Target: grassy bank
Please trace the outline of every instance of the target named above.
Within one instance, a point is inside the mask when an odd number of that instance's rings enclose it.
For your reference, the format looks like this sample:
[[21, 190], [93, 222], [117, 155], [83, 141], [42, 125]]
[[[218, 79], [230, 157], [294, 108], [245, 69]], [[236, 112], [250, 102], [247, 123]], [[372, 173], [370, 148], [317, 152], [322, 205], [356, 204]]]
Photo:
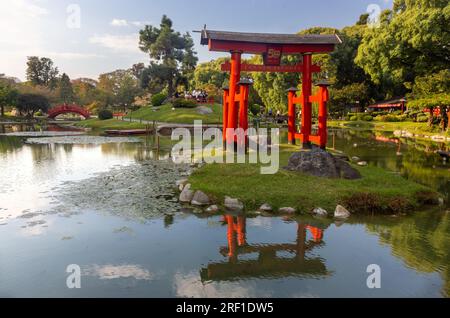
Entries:
[[380, 122], [372, 121], [374, 122], [358, 121], [329, 121], [329, 127], [343, 127], [357, 129], [364, 129], [378, 131], [385, 131], [389, 132], [400, 131], [405, 131], [414, 134], [419, 136], [417, 137], [432, 136], [443, 136], [450, 137], [450, 132], [443, 132], [437, 127], [429, 127], [427, 123], [405, 122]]
[[111, 130], [115, 129], [119, 130], [140, 129], [145, 129], [147, 125], [143, 124], [123, 121], [115, 119], [104, 120], [94, 119], [88, 119], [90, 120], [85, 120], [74, 124], [74, 126], [85, 128], [89, 128], [97, 130]]
[[205, 115], [199, 113], [197, 108], [181, 108], [173, 109], [171, 104], [167, 104], [162, 106], [154, 108], [155, 107], [143, 107], [137, 111], [134, 112], [126, 118], [138, 119], [170, 123], [192, 124], [196, 120], [202, 120], [204, 124], [216, 124], [222, 122], [222, 106], [217, 104], [213, 105], [203, 105], [209, 108], [213, 111], [213, 113]]
[[[429, 200], [436, 202], [438, 194], [426, 187], [405, 179], [398, 175], [375, 167], [356, 167], [364, 177], [359, 180], [349, 180], [320, 178], [298, 173], [286, 171], [282, 169], [275, 175], [260, 175], [260, 166], [247, 164], [214, 164], [204, 166], [192, 175], [189, 180], [193, 188], [209, 194], [220, 204], [226, 196], [236, 197], [242, 200], [248, 210], [253, 210], [267, 202], [275, 208], [286, 207], [293, 207], [304, 213], [318, 207], [322, 207], [332, 213], [338, 203], [346, 207], [352, 212], [389, 214], [407, 212], [423, 205]], [[286, 166], [289, 158], [295, 148], [284, 146], [280, 155], [280, 167]]]

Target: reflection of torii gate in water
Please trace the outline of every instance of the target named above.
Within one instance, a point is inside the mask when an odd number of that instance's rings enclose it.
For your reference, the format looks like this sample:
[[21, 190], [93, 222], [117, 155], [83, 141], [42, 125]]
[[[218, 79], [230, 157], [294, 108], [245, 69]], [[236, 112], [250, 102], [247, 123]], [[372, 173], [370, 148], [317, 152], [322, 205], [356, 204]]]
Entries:
[[[312, 95], [312, 73], [321, 71], [320, 66], [312, 64], [312, 53], [329, 53], [333, 51], [336, 45], [342, 43], [337, 35], [311, 35], [277, 34], [245, 33], [207, 30], [206, 27], [201, 33], [201, 44], [208, 45], [210, 51], [227, 52], [231, 53], [231, 62], [222, 65], [222, 70], [230, 72], [229, 88], [224, 89], [223, 108], [223, 128], [224, 142], [229, 145], [236, 141], [236, 137], [226, 130], [242, 128], [246, 132], [248, 128], [248, 109], [249, 81], [241, 81], [241, 72], [296, 72], [302, 74], [302, 91], [300, 97], [296, 96], [297, 88], [289, 89], [288, 98], [289, 128], [288, 138], [290, 143], [294, 144], [296, 139], [300, 140], [305, 148], [309, 148], [314, 143], [325, 149], [327, 142], [327, 111], [326, 104], [328, 100], [328, 83], [323, 81], [318, 83], [319, 89], [316, 95]], [[241, 54], [249, 54], [264, 55], [264, 65], [241, 64]], [[312, 134], [312, 102], [317, 102], [319, 106], [319, 128], [317, 136]], [[281, 65], [281, 59], [283, 55], [291, 55], [300, 54], [303, 58], [302, 63], [297, 65]], [[302, 109], [301, 131], [297, 133], [296, 124], [296, 105], [301, 105]]]
[[[228, 228], [227, 232], [228, 246], [220, 248], [220, 253], [224, 256], [228, 256], [228, 262], [212, 263], [205, 268], [201, 270], [201, 277], [202, 281], [206, 281], [213, 280], [217, 281], [226, 280], [231, 280], [244, 277], [282, 277], [290, 275], [298, 275], [321, 276], [327, 275], [327, 270], [325, 265], [320, 258], [307, 258], [306, 253], [319, 246], [323, 245], [323, 230], [316, 227], [310, 226], [302, 223], [298, 223], [296, 244], [288, 244], [248, 245], [246, 241], [246, 217], [226, 215], [224, 218]], [[258, 252], [258, 259], [252, 260], [239, 260], [239, 255], [246, 255]], [[294, 258], [278, 257], [276, 252], [286, 252], [294, 254]], [[313, 240], [306, 242], [307, 230], [311, 233]]]

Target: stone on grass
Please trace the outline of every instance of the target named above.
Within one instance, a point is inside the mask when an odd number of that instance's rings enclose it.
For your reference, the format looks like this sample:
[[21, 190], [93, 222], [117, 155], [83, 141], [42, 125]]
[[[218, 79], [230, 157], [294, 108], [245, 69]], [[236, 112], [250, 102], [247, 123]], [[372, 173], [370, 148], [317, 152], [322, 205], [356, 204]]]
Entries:
[[208, 207], [205, 211], [209, 213], [217, 213], [219, 211], [219, 207], [216, 205], [212, 205]]
[[352, 215], [351, 214], [347, 209], [340, 205], [339, 204], [336, 208], [334, 216], [337, 218], [343, 219], [348, 218]]
[[361, 159], [359, 157], [355, 156], [354, 156], [351, 158], [352, 162], [359, 162]]
[[190, 203], [192, 200], [194, 196], [194, 191], [191, 190], [191, 185], [189, 184], [187, 184], [184, 188], [180, 195], [179, 200], [180, 202], [185, 203]]
[[365, 161], [360, 161], [357, 163], [358, 165], [363, 167], [368, 166], [368, 163]]
[[361, 175], [358, 170], [354, 169], [348, 162], [335, 157], [328, 152], [319, 148], [314, 148], [309, 151], [303, 151], [295, 153], [290, 157], [288, 165], [286, 169], [290, 171], [295, 171], [319, 177], [352, 179], [360, 179]]
[[210, 200], [209, 198], [204, 192], [200, 191], [196, 191], [191, 202], [192, 205], [201, 206], [205, 206], [210, 204]]
[[238, 199], [227, 197], [225, 197], [224, 205], [228, 210], [233, 211], [242, 211], [244, 208], [244, 204], [240, 201]]
[[202, 115], [206, 115], [214, 113], [212, 112], [214, 111], [210, 108], [206, 106], [200, 106], [195, 109], [197, 109], [197, 113], [201, 114]]
[[314, 215], [321, 216], [325, 217], [328, 216], [328, 212], [325, 210], [321, 208], [317, 208], [312, 211], [312, 212]]
[[297, 212], [295, 208], [289, 207], [284, 207], [279, 209], [279, 212], [283, 214], [295, 214]]
[[273, 210], [272, 206], [270, 206], [270, 205], [266, 203], [262, 205], [259, 209], [260, 212], [272, 212]]

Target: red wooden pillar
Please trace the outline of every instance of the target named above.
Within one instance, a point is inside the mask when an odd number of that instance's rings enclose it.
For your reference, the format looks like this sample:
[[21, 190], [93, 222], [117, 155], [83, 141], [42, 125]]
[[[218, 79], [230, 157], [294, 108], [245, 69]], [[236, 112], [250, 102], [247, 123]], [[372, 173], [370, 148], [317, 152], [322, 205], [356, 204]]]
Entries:
[[328, 142], [327, 119], [328, 115], [327, 106], [327, 102], [329, 99], [328, 89], [329, 83], [326, 81], [322, 81], [317, 84], [319, 87], [319, 111], [318, 116], [319, 126], [319, 130], [318, 134], [320, 138], [320, 145], [319, 145], [322, 149], [326, 149], [327, 142]]
[[303, 65], [302, 88], [303, 97], [302, 112], [302, 125], [303, 143], [303, 147], [307, 149], [311, 148], [311, 142], [309, 138], [312, 132], [312, 104], [310, 100], [312, 93], [312, 53], [305, 53], [303, 56]]
[[237, 230], [238, 236], [238, 245], [241, 246], [245, 246], [246, 244], [246, 218], [243, 216], [238, 216]]
[[[228, 101], [229, 99], [228, 108], [228, 120], [227, 129], [236, 129], [237, 127], [238, 115], [238, 111], [236, 105], [236, 96], [238, 87], [237, 84], [240, 79], [241, 57], [242, 52], [236, 51], [231, 51], [231, 68], [229, 88], [229, 94]], [[235, 141], [232, 140], [227, 140], [227, 143], [231, 143]]]
[[288, 141], [290, 144], [295, 145], [296, 141], [296, 136], [295, 138], [296, 130], [296, 126], [295, 128], [296, 120], [296, 108], [295, 104], [294, 99], [298, 90], [297, 88], [293, 87], [289, 89], [288, 90]]
[[229, 89], [228, 87], [224, 87], [223, 90], [223, 141], [225, 144], [226, 140], [226, 134], [228, 122], [228, 111], [229, 99], [228, 101], [229, 93]]
[[236, 234], [234, 221], [234, 217], [230, 215], [226, 215], [227, 225], [227, 237], [228, 241], [229, 251], [228, 255], [230, 259], [230, 261], [235, 261], [237, 258], [237, 247]]
[[239, 128], [241, 128], [245, 131], [249, 130], [248, 129], [248, 109], [249, 93], [250, 87], [253, 83], [249, 80], [243, 79], [238, 84], [240, 88], [240, 92], [239, 97], [240, 95], [239, 106]]

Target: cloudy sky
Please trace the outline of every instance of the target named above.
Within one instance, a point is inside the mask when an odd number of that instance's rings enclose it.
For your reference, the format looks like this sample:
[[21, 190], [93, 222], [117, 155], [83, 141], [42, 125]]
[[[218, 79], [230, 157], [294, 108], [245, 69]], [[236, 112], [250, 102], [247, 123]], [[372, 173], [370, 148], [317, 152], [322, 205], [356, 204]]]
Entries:
[[[373, 7], [383, 9], [391, 6], [391, 0], [324, 0], [320, 1], [290, 0], [116, 0], [0, 0], [0, 72], [24, 80], [26, 57], [33, 55], [51, 57], [62, 72], [68, 73], [71, 78], [84, 77], [97, 78], [99, 74], [121, 68], [127, 68], [138, 62], [148, 63], [149, 58], [138, 49], [138, 31], [146, 24], [158, 25], [163, 14], [167, 14], [174, 21], [174, 28], [178, 31], [183, 32], [201, 29], [205, 23], [210, 29], [238, 31], [293, 33], [305, 28], [320, 25], [340, 28], [354, 23], [361, 14]], [[207, 61], [221, 55], [220, 53], [211, 53], [199, 44], [199, 34], [193, 34], [200, 61]]]

